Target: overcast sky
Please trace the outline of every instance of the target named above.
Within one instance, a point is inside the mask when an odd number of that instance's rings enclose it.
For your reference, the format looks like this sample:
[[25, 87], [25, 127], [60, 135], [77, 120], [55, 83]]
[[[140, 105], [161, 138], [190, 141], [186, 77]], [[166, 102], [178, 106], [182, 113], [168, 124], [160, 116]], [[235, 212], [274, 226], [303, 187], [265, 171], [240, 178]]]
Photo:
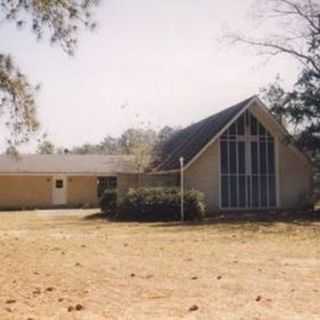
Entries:
[[75, 57], [69, 57], [58, 47], [52, 47], [46, 41], [38, 42], [28, 30], [18, 31], [13, 24], [0, 24], [0, 51], [12, 54], [17, 63], [34, 84], [41, 83], [42, 88], [38, 96], [40, 118], [43, 130], [47, 132], [49, 139], [59, 146], [70, 146], [87, 142], [99, 142], [107, 135], [118, 135], [128, 127], [139, 126], [140, 120], [158, 129], [164, 125], [183, 126], [201, 119], [252, 95], [258, 93], [259, 89], [273, 80], [279, 72], [285, 80], [290, 81], [296, 72], [293, 61], [284, 58], [266, 62], [265, 58], [246, 48], [232, 46], [221, 42], [222, 35], [231, 30], [249, 31], [253, 28], [249, 13], [253, 0], [236, 1], [232, 0], [160, 0], [110, 0], [101, 2], [96, 17], [99, 26], [94, 33], [83, 33]]

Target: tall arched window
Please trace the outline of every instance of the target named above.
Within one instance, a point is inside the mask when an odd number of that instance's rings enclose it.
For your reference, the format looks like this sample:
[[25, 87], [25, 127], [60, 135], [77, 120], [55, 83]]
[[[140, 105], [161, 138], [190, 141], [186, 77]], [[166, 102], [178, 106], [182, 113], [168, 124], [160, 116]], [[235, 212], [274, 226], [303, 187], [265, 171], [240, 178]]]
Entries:
[[274, 139], [268, 130], [247, 110], [223, 134], [220, 139], [221, 175], [221, 208], [269, 208], [276, 207], [276, 179]]

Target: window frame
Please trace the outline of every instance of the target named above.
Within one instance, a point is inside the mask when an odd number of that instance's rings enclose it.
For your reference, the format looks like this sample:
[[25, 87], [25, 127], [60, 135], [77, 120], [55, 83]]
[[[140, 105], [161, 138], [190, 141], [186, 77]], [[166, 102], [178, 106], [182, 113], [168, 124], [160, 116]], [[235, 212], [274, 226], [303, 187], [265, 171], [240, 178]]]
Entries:
[[[273, 209], [279, 206], [278, 162], [278, 143], [277, 139], [259, 119], [250, 110], [246, 110], [229, 126], [223, 131], [218, 140], [219, 164], [219, 208], [223, 210], [244, 210]], [[236, 174], [230, 172], [230, 168], [227, 173], [221, 171], [222, 167], [222, 154], [221, 145], [224, 142], [228, 151], [228, 162], [230, 162], [230, 142], [236, 142], [236, 147], [237, 169]], [[239, 142], [245, 142], [245, 174], [240, 173], [239, 168]], [[236, 180], [237, 192], [237, 205], [233, 206], [231, 200], [231, 188], [231, 176], [237, 176]], [[257, 149], [257, 174], [252, 173], [252, 156], [251, 143], [256, 141]], [[253, 180], [258, 180], [258, 185], [259, 189], [258, 196], [258, 206], [253, 205]], [[260, 169], [261, 162], [260, 155], [260, 146], [264, 142], [265, 150], [264, 155], [265, 173], [262, 173]], [[228, 181], [228, 205], [225, 207], [225, 197], [222, 196], [222, 191], [227, 186], [223, 186], [223, 176], [225, 181]], [[242, 116], [245, 121], [244, 135], [238, 135], [238, 121]], [[242, 206], [243, 202], [243, 191], [240, 192], [240, 180], [244, 181], [245, 195], [245, 206]], [[273, 153], [273, 163], [270, 167], [269, 160], [269, 145], [272, 145]], [[257, 128], [256, 135], [252, 135], [252, 130], [251, 123], [255, 123]], [[230, 133], [228, 132], [232, 125], [236, 130], [236, 134], [234, 137], [234, 132]], [[266, 206], [262, 205], [265, 198], [266, 200]], [[262, 187], [266, 192], [262, 195]], [[274, 185], [274, 188], [270, 186], [270, 182]], [[227, 170], [228, 170], [230, 163], [228, 163]], [[266, 184], [262, 186], [262, 181]], [[260, 126], [264, 128], [261, 131]], [[272, 173], [270, 170], [272, 166]]]
[[63, 189], [64, 187], [64, 180], [62, 179], [56, 179], [55, 182], [55, 189]]

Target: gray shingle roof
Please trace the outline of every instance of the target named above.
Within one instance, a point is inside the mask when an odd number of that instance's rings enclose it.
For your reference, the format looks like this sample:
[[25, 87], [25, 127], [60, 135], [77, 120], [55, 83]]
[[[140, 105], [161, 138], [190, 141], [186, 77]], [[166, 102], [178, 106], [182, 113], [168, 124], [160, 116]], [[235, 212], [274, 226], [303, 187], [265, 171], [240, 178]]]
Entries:
[[159, 171], [177, 170], [180, 167], [179, 158], [184, 157], [184, 164], [187, 165], [209, 141], [215, 137], [241, 110], [247, 106], [250, 101], [257, 96], [253, 96], [220, 112], [209, 117], [199, 122], [193, 124], [179, 131], [164, 145], [162, 154], [166, 155], [165, 156], [160, 163], [156, 170]]
[[91, 174], [130, 173], [135, 171], [131, 156], [90, 155], [74, 155], [70, 154], [62, 155], [46, 155], [30, 154], [28, 155], [20, 155], [17, 159], [11, 156], [3, 155], [0, 156], [0, 174], [15, 174], [13, 173], [22, 174]]

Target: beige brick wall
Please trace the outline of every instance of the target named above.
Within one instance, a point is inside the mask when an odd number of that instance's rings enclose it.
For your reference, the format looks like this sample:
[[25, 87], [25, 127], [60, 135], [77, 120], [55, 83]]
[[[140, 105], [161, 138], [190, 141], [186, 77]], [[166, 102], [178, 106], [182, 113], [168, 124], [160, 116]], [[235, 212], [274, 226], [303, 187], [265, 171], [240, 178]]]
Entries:
[[93, 176], [74, 176], [70, 177], [67, 177], [67, 206], [98, 206], [97, 189], [97, 177]]
[[189, 168], [185, 170], [185, 187], [188, 189], [195, 189], [204, 193], [207, 209], [208, 214], [212, 213], [219, 208], [219, 146], [217, 142], [215, 142], [194, 162], [192, 164]]
[[[46, 208], [52, 206], [52, 176], [0, 176], [0, 208], [24, 208], [28, 207], [35, 208]], [[96, 177], [92, 176], [76, 176], [74, 177], [67, 177], [67, 206], [79, 206], [86, 205], [95, 206], [98, 204], [97, 193], [97, 188]]]
[[38, 208], [51, 206], [52, 202], [52, 180], [50, 176], [0, 176], [0, 208], [22, 208], [33, 207]]
[[308, 204], [308, 200], [310, 201], [312, 190], [312, 168], [310, 162], [282, 142], [278, 143], [279, 161], [279, 174], [280, 204], [281, 208], [295, 208], [302, 207]]

